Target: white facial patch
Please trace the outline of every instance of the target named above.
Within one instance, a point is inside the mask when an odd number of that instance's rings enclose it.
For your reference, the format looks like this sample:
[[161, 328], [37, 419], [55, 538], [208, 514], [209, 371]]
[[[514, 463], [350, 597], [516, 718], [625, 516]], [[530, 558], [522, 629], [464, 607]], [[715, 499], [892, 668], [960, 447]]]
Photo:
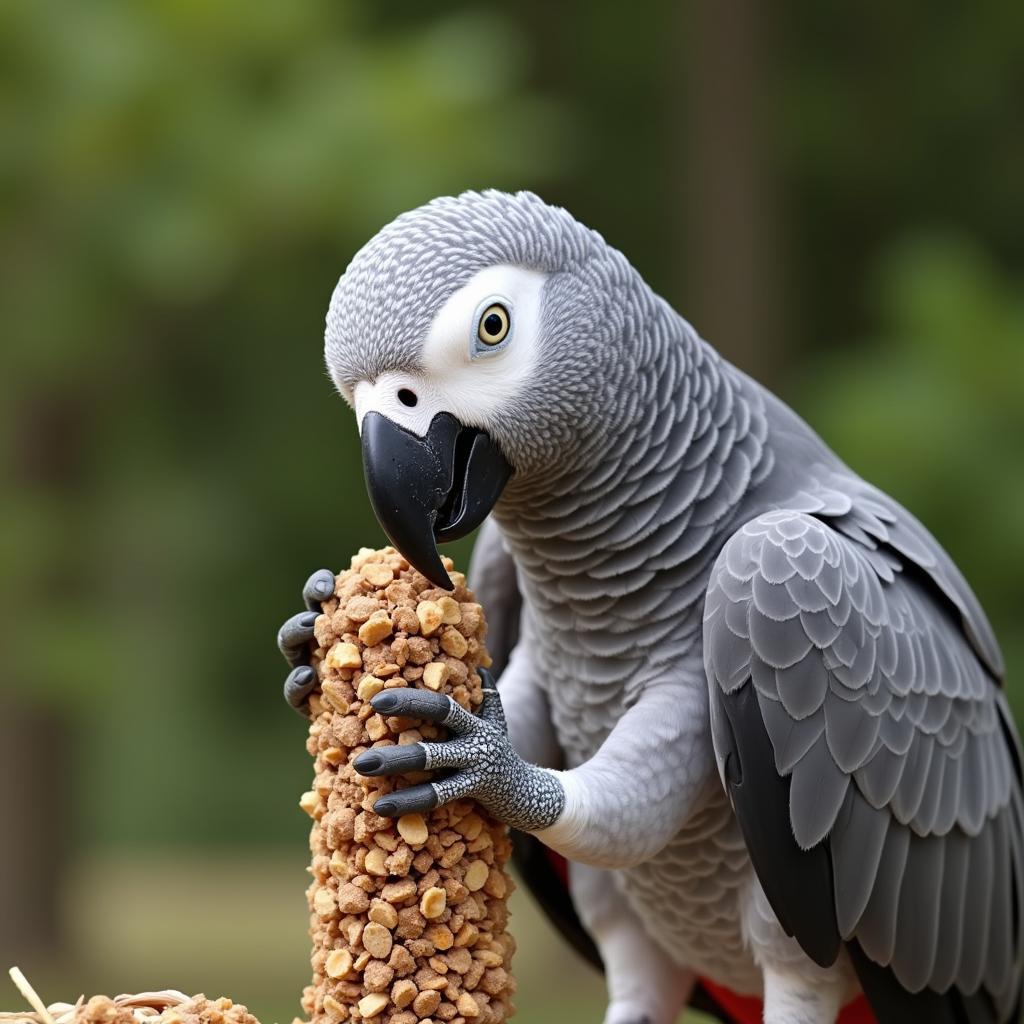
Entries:
[[[510, 265], [498, 265], [478, 272], [468, 283], [452, 295], [437, 314], [424, 343], [422, 373], [387, 372], [373, 382], [361, 381], [354, 390], [355, 409], [360, 429], [366, 412], [376, 411], [419, 436], [424, 436], [435, 414], [449, 412], [465, 425], [484, 429], [501, 415], [501, 409], [531, 380], [539, 347], [538, 338], [542, 292], [546, 274]], [[510, 325], [508, 341], [492, 351], [477, 343], [478, 316], [492, 302], [502, 303], [509, 312]]]

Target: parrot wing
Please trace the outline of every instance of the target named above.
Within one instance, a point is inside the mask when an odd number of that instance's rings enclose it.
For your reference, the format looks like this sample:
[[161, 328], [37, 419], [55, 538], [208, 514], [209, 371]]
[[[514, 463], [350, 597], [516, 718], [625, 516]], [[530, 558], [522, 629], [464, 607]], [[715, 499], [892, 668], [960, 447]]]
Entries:
[[1024, 910], [1024, 821], [1020, 747], [998, 679], [1003, 665], [990, 627], [965, 581], [923, 526], [883, 495], [866, 486], [855, 496], [828, 487], [795, 496], [795, 507], [762, 514], [733, 533], [714, 567], [706, 600], [704, 634], [715, 751], [762, 887], [782, 925], [819, 964], [832, 964], [844, 942], [879, 1020], [998, 1021], [1009, 1019], [1020, 993]]

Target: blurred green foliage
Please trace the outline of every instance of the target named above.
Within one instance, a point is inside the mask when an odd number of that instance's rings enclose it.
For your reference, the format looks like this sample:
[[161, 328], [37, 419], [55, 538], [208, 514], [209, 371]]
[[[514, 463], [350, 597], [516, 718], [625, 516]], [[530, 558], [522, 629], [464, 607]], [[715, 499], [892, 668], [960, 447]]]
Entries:
[[[353, 421], [322, 371], [322, 323], [332, 286], [355, 250], [395, 214], [440, 194], [481, 187], [532, 188], [600, 230], [723, 351], [777, 386], [855, 468], [905, 502], [953, 552], [990, 612], [1007, 651], [1011, 693], [1024, 713], [1021, 567], [1024, 563], [1024, 215], [1020, 40], [1024, 34], [1024, 5], [1006, 0], [959, 8], [924, 3], [844, 8], [801, 0], [751, 24], [757, 6], [644, 0], [632, 5], [440, 2], [156, 0], [142, 6], [117, 0], [10, 0], [0, 6], [0, 531], [0, 715], [28, 702], [50, 709], [61, 776], [59, 835], [72, 849], [243, 844], [255, 862], [275, 843], [301, 854], [305, 825], [294, 804], [309, 775], [301, 723], [283, 709], [275, 635], [308, 572], [381, 540], [364, 495]], [[715, 333], [694, 273], [709, 258], [695, 225], [701, 210], [729, 211], [737, 180], [700, 169], [711, 137], [736, 102], [756, 106], [761, 150], [756, 153], [771, 228], [759, 267], [780, 293], [771, 346]], [[714, 270], [728, 302], [748, 301], [727, 260]], [[0, 829], [31, 829], [0, 806]], [[686, 77], [693, 66], [711, 69], [706, 82]], [[725, 87], [749, 78], [746, 99]], [[739, 257], [749, 238], [726, 239]]]
[[877, 325], [878, 309], [867, 298], [892, 238], [919, 231], [931, 239], [935, 228], [955, 228], [990, 255], [1021, 270], [1024, 265], [1024, 205], [1017, 199], [1024, 168], [1024, 113], [1020, 41], [1024, 36], [1024, 6], [1011, 0], [985, 0], [977, 5], [931, 4], [919, 1], [842, 8], [809, 0], [787, 5], [775, 35], [774, 151], [785, 178], [785, 214], [792, 219], [794, 244], [787, 249], [795, 325], [811, 356], [835, 342], [857, 343]]
[[[355, 431], [322, 372], [322, 323], [332, 286], [351, 255], [383, 222], [437, 194], [490, 185], [544, 184], [566, 161], [565, 120], [558, 106], [523, 87], [525, 42], [503, 16], [467, 8], [416, 26], [375, 28], [364, 4], [157, 3], [141, 9], [110, 1], [84, 5], [44, 2], [3, 6], [0, 63], [4, 80], [2, 302], [7, 337], [0, 380], [6, 496], [0, 515], [5, 572], [6, 677], [73, 713], [82, 786], [75, 804], [84, 837], [116, 841], [238, 840], [297, 834], [290, 813], [302, 762], [301, 729], [280, 708], [273, 634], [295, 605], [304, 575], [325, 563], [340, 566], [357, 546], [380, 539], [362, 491]], [[257, 788], [246, 782], [254, 762], [267, 769]]]

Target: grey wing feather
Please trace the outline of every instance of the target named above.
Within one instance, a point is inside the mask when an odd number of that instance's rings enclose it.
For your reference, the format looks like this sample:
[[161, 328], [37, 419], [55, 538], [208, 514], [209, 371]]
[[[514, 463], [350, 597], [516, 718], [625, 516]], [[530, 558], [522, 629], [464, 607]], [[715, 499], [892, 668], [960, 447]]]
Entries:
[[474, 547], [467, 579], [478, 600], [486, 610], [488, 623], [487, 648], [493, 660], [492, 671], [497, 677], [507, 664], [509, 657], [519, 638], [522, 609], [522, 596], [519, 589], [516, 564], [506, 548], [497, 524], [488, 517], [481, 528]]
[[938, 837], [923, 838], [911, 833], [906, 869], [903, 874], [897, 915], [901, 930], [909, 926], [914, 934], [904, 941], [907, 947], [903, 968], [903, 980], [909, 990], [917, 992], [926, 986], [932, 975], [938, 940], [939, 898], [943, 874], [945, 843]]
[[969, 883], [965, 917], [964, 941], [961, 968], [957, 979], [967, 991], [974, 990], [980, 982], [985, 963], [988, 942], [993, 862], [992, 838], [990, 830], [986, 829], [972, 841], [970, 850]]
[[964, 833], [954, 832], [946, 836], [943, 882], [939, 897], [940, 917], [938, 928], [942, 940], [939, 944], [933, 966], [931, 980], [937, 990], [944, 991], [955, 981], [960, 963], [964, 931], [964, 920], [969, 858], [969, 841]]
[[[783, 509], [747, 522], [728, 542], [713, 570], [705, 608], [705, 662], [712, 691], [727, 696], [752, 685], [780, 775], [789, 776], [789, 817], [795, 840], [805, 850], [827, 839], [832, 855], [837, 920], [843, 939], [856, 939], [869, 958], [892, 969], [908, 991], [955, 986], [967, 994], [982, 984], [1003, 1013], [1014, 1004], [1024, 963], [1019, 895], [1024, 886], [1024, 846], [1019, 744], [996, 682], [1002, 663], [986, 620], [962, 577], [928, 533], [888, 499], [864, 485], [863, 495], [843, 501], [822, 490], [815, 515]], [[886, 546], [899, 556], [880, 565], [876, 555]], [[734, 740], [715, 733], [716, 750]]]
[[887, 835], [883, 852], [867, 906], [853, 933], [869, 956], [878, 963], [886, 965], [892, 963], [897, 935], [899, 890], [906, 864], [911, 832], [905, 828], [891, 827]]
[[989, 673], [1000, 680], [1005, 672], [1005, 664], [992, 627], [973, 591], [951, 558], [924, 525], [909, 511], [846, 467], [794, 411], [771, 393], [761, 392], [776, 449], [788, 452], [786, 461], [777, 460], [775, 477], [763, 489], [764, 497], [781, 507], [808, 513], [831, 523], [841, 533], [861, 543], [861, 556], [870, 564], [879, 578], [890, 581], [896, 573], [912, 567], [926, 575], [960, 616], [965, 634]]
[[801, 848], [808, 849], [820, 842], [833, 826], [848, 789], [848, 777], [837, 764], [823, 734], [799, 762], [793, 774], [790, 789], [790, 819], [796, 841]]
[[849, 787], [846, 796], [846, 804], [833, 829], [832, 857], [835, 889], [844, 893], [844, 899], [837, 901], [837, 919], [841, 935], [846, 939], [852, 935], [865, 910], [873, 889], [892, 816], [887, 811], [873, 808], [857, 791], [855, 787]]

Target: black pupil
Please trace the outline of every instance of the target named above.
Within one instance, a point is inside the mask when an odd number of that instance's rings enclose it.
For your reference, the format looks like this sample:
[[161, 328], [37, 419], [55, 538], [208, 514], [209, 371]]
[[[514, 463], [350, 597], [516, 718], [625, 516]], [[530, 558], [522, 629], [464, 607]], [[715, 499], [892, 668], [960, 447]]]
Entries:
[[412, 407], [416, 405], [418, 400], [416, 394], [410, 390], [405, 388], [403, 388], [398, 391], [398, 398], [406, 407]]
[[503, 321], [499, 314], [495, 313], [491, 313], [484, 319], [484, 329], [487, 334], [493, 336], [500, 334], [503, 327]]

